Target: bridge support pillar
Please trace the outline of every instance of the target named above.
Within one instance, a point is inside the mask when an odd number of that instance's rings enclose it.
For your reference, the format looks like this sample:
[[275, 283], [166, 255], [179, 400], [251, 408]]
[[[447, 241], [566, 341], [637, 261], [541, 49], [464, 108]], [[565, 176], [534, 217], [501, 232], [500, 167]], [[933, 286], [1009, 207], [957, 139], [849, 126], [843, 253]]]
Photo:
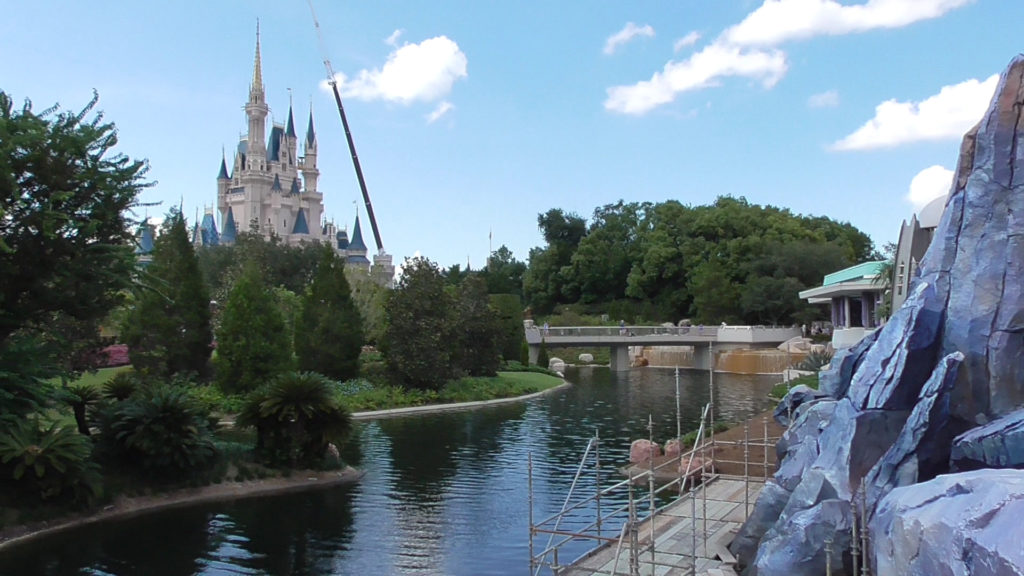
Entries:
[[[539, 344], [530, 344], [528, 347], [528, 360], [529, 364], [533, 365], [537, 364], [538, 358], [539, 358], [540, 346]], [[543, 366], [543, 368], [547, 368], [547, 366]]]
[[612, 371], [628, 371], [631, 367], [631, 365], [628, 345], [618, 345], [609, 347], [611, 351], [610, 358], [610, 367]]

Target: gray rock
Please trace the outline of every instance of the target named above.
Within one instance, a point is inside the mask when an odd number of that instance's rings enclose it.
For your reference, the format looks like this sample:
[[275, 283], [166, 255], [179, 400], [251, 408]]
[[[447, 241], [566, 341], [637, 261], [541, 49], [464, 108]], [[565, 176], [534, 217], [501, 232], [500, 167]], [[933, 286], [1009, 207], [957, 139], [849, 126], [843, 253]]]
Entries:
[[930, 249], [920, 265], [921, 279], [939, 286], [948, 285], [947, 312], [943, 328], [942, 355], [957, 350], [966, 356], [953, 391], [952, 408], [958, 418], [978, 424], [1009, 413], [1024, 405], [1024, 378], [1019, 377], [1024, 363], [1024, 288], [1024, 218], [1024, 165], [1020, 152], [1024, 148], [1020, 96], [1024, 82], [1024, 57], [1017, 55], [1003, 73], [989, 109], [976, 132], [965, 137], [953, 189]]
[[757, 553], [757, 549], [762, 538], [777, 521], [790, 497], [790, 493], [775, 482], [768, 482], [761, 491], [748, 518], [730, 544], [729, 549], [741, 565], [745, 566], [752, 565]]
[[898, 574], [908, 576], [1007, 576], [1024, 574], [1024, 547], [1020, 543], [1021, 519], [1024, 515], [1024, 471], [988, 469], [941, 476], [927, 482], [895, 489], [882, 500], [870, 525], [872, 574]]
[[974, 428], [956, 437], [953, 442], [950, 458], [951, 469], [955, 471], [971, 470], [981, 468], [1024, 468], [1024, 409], [1020, 409], [982, 426]]
[[848, 395], [860, 409], [880, 409], [911, 410], [917, 401], [921, 388], [930, 375], [935, 364], [943, 315], [940, 302], [934, 286], [925, 282], [918, 282], [903, 305], [892, 317], [884, 327], [877, 331], [879, 335], [874, 345], [866, 352], [865, 357], [852, 379]]
[[818, 440], [822, 432], [833, 418], [839, 401], [823, 401], [813, 405], [803, 414], [785, 431], [776, 446], [776, 450], [780, 465], [774, 477], [777, 483], [790, 493], [795, 489], [804, 473], [817, 459], [820, 452]]
[[833, 549], [831, 566], [834, 572], [842, 568], [842, 555], [840, 551], [849, 548], [852, 518], [850, 503], [840, 499], [824, 499], [815, 507], [797, 512], [787, 518], [783, 529], [773, 529], [762, 542], [752, 569], [747, 570], [744, 574], [770, 576], [776, 575], [797, 576], [819, 576], [825, 573], [826, 554], [824, 542], [831, 541]]
[[831, 360], [829, 368], [820, 372], [819, 377], [819, 390], [836, 399], [844, 397], [847, 393], [853, 375], [862, 362], [867, 351], [874, 344], [880, 332], [876, 330], [862, 339], [855, 346], [837, 351]]
[[949, 394], [964, 356], [957, 351], [944, 358], [921, 391], [921, 399], [915, 407], [892, 445], [864, 477], [863, 485], [865, 490], [868, 510], [872, 510], [877, 502], [893, 488], [931, 479], [948, 468], [949, 449], [953, 435], [949, 423], [950, 415]]
[[773, 413], [773, 418], [782, 426], [787, 427], [791, 424], [790, 420], [798, 408], [814, 401], [829, 397], [829, 395], [804, 385], [797, 385], [789, 390], [786, 395], [780, 402]]

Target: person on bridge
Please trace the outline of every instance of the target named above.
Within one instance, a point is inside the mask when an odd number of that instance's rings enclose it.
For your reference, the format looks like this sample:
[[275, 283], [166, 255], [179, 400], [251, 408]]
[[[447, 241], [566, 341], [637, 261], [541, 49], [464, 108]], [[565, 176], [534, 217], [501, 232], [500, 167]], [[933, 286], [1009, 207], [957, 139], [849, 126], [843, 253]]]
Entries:
[[626, 335], [626, 329], [624, 320], [620, 320], [619, 325], [619, 334], [622, 335]]

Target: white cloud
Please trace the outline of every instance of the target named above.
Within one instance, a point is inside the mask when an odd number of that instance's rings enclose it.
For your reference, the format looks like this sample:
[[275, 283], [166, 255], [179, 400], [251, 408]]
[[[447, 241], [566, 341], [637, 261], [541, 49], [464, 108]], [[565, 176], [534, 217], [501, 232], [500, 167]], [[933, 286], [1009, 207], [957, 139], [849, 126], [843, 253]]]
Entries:
[[414, 101], [435, 101], [443, 98], [449, 94], [455, 81], [467, 76], [467, 58], [456, 43], [445, 36], [439, 36], [417, 43], [407, 43], [390, 53], [386, 62], [381, 68], [360, 71], [356, 77], [351, 80], [339, 73], [336, 78], [344, 96], [365, 100], [384, 100], [408, 104]]
[[875, 116], [854, 132], [834, 144], [832, 148], [838, 150], [859, 150], [889, 147], [919, 141], [959, 138], [981, 119], [991, 100], [998, 81], [998, 75], [993, 75], [983, 81], [972, 79], [950, 86], [944, 86], [939, 93], [919, 102], [901, 102], [894, 99], [883, 102], [876, 107]]
[[606, 39], [606, 42], [603, 51], [606, 55], [610, 55], [614, 53], [618, 47], [627, 43], [639, 36], [648, 37], [653, 37], [655, 34], [654, 28], [649, 25], [639, 26], [632, 22], [628, 22], [622, 29]]
[[396, 29], [389, 37], [385, 39], [385, 43], [391, 46], [398, 47], [398, 40], [403, 33], [404, 33], [404, 29]]
[[723, 40], [731, 44], [746, 46], [772, 46], [788, 41], [824, 35], [839, 35], [862, 32], [882, 28], [898, 28], [920, 21], [939, 17], [952, 10], [973, 2], [973, 0], [869, 0], [861, 4], [841, 4], [835, 0], [765, 0], [763, 4], [738, 24], [731, 27], [723, 33]]
[[427, 115], [427, 123], [432, 123], [439, 119], [453, 109], [454, 105], [450, 102], [442, 100], [432, 112]]
[[713, 43], [683, 61], [670, 61], [648, 81], [642, 81], [632, 85], [611, 87], [607, 91], [608, 96], [604, 104], [607, 110], [628, 114], [641, 115], [660, 105], [673, 101], [677, 94], [717, 85], [722, 77], [742, 77], [758, 80], [766, 89], [774, 86], [787, 71], [786, 55], [780, 51], [745, 50]]
[[839, 106], [840, 100], [838, 91], [833, 89], [820, 93], [811, 95], [808, 99], [807, 105], [812, 108], [833, 108]]
[[918, 211], [932, 200], [945, 195], [950, 191], [954, 172], [939, 165], [934, 165], [919, 172], [911, 181], [907, 200], [913, 204], [914, 210]]
[[673, 51], [678, 52], [684, 48], [695, 44], [701, 38], [701, 34], [696, 31], [691, 31], [683, 37], [676, 40], [673, 45]]
[[[787, 70], [785, 52], [771, 48], [787, 41], [823, 35], [841, 35], [881, 28], [898, 28], [923, 20], [937, 18], [952, 10], [970, 3], [975, 0], [867, 0], [857, 4], [841, 4], [839, 0], [764, 0], [760, 7], [751, 12], [739, 23], [727, 29], [707, 47], [683, 61], [670, 61], [648, 81], [640, 81], [635, 84], [608, 88], [605, 108], [612, 111], [635, 114], [643, 114], [674, 99], [677, 93], [718, 85], [716, 79], [729, 76], [741, 76], [760, 80], [769, 89], [784, 76]], [[607, 40], [604, 52], [612, 53], [617, 45], [615, 38], [630, 39], [631, 24]], [[694, 43], [701, 37], [692, 32], [674, 43], [675, 52]]]

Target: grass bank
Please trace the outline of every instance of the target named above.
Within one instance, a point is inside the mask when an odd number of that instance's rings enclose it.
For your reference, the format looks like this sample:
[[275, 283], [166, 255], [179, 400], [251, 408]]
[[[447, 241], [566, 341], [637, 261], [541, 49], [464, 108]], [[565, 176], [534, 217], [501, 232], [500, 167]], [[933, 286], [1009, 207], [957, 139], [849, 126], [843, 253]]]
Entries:
[[499, 372], [495, 377], [466, 377], [448, 383], [440, 391], [431, 391], [407, 389], [396, 386], [377, 386], [365, 381], [344, 384], [340, 398], [341, 402], [352, 412], [359, 412], [430, 405], [492, 400], [526, 395], [550, 389], [561, 384], [562, 379], [541, 372]]
[[783, 382], [773, 387], [770, 393], [771, 398], [782, 400], [790, 388], [800, 385], [804, 385], [817, 390], [819, 386], [819, 377], [817, 372], [813, 374], [799, 377], [788, 382]]

